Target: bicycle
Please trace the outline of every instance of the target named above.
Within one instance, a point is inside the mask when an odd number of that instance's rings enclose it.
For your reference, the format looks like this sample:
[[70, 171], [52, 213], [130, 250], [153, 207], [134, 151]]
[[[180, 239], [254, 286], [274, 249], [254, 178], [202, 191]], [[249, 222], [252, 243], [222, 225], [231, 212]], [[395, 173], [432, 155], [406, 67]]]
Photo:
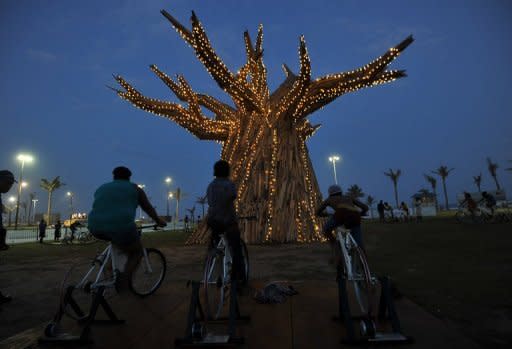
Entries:
[[484, 216], [483, 218], [482, 211], [477, 207], [472, 213], [467, 207], [459, 206], [457, 211], [455, 215], [455, 219], [460, 223], [477, 223], [475, 224], [482, 223], [484, 220]]
[[[98, 255], [94, 258], [89, 269], [76, 285], [67, 283], [74, 268], [70, 268], [61, 285], [59, 309], [53, 321], [48, 324], [45, 329], [45, 335], [48, 337], [56, 337], [60, 333], [59, 324], [62, 317], [65, 314], [76, 320], [80, 321], [83, 317], [76, 317], [72, 311], [76, 312], [76, 303], [70, 305], [69, 300], [74, 291], [79, 290], [91, 295], [100, 289], [114, 289], [119, 275], [123, 271], [119, 266], [123, 265], [127, 257], [109, 242], [108, 246]], [[143, 248], [143, 253], [139, 264], [132, 274], [129, 284], [130, 290], [136, 295], [142, 298], [153, 294], [161, 285], [165, 276], [167, 267], [165, 258], [160, 250], [153, 248]], [[156, 225], [139, 227], [139, 233], [141, 234], [144, 228], [156, 227]], [[98, 272], [94, 275], [96, 268]]]
[[[206, 314], [209, 319], [215, 320], [219, 318], [224, 308], [224, 303], [228, 297], [231, 285], [231, 278], [232, 258], [229, 246], [224, 234], [219, 234], [219, 240], [215, 246], [211, 248], [206, 258], [203, 279], [205, 298], [205, 302]], [[244, 241], [240, 238], [242, 256], [244, 263], [244, 269], [246, 280], [249, 280], [249, 259], [247, 247]], [[249, 217], [239, 217], [240, 220], [244, 219], [251, 220], [256, 218], [251, 216]]]
[[359, 308], [360, 313], [363, 314], [360, 324], [360, 332], [363, 337], [374, 337], [376, 333], [376, 328], [374, 320], [373, 297], [378, 282], [377, 278], [371, 275], [368, 263], [364, 252], [351, 235], [349, 230], [340, 226], [336, 228], [336, 239], [339, 250], [335, 249], [337, 253], [341, 252], [337, 268], [340, 275], [352, 285], [357, 304]]

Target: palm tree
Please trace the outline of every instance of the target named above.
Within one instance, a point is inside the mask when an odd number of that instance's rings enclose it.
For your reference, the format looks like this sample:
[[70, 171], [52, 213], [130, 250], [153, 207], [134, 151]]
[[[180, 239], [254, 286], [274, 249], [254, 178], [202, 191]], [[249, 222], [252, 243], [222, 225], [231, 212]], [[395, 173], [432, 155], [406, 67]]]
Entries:
[[191, 223], [194, 224], [195, 220], [195, 208], [196, 210], [195, 204], [191, 209], [187, 209], [188, 213], [189, 212], [191, 216]]
[[481, 192], [481, 187], [482, 175], [481, 173], [477, 176], [473, 176], [473, 178], [474, 182], [478, 189], [478, 192]]
[[351, 186], [347, 189], [347, 194], [350, 198], [354, 199], [358, 199], [365, 196], [365, 195], [361, 188], [356, 184]]
[[394, 190], [396, 206], [398, 209], [399, 205], [398, 195], [397, 186], [398, 180], [401, 174], [401, 170], [399, 169], [398, 168], [395, 172], [391, 169], [389, 169], [389, 172], [384, 172], [385, 175], [389, 177], [392, 181], [394, 186]]
[[441, 165], [439, 168], [434, 171], [431, 172], [440, 176], [442, 180], [443, 187], [445, 199], [445, 209], [448, 210], [448, 198], [446, 186], [446, 179], [450, 172], [454, 170], [454, 168], [448, 169], [448, 167], [446, 166]]
[[202, 218], [204, 218], [204, 207], [207, 203], [207, 197], [206, 195], [202, 197], [197, 197], [196, 199], [196, 203], [200, 204], [202, 208]]
[[52, 181], [48, 181], [47, 179], [41, 179], [40, 187], [47, 191], [48, 191], [48, 201], [47, 218], [48, 222], [47, 223], [49, 226], [51, 223], [51, 205], [52, 193], [57, 189], [65, 185], [65, 184], [60, 181], [60, 176], [55, 177]]
[[497, 163], [493, 163], [489, 157], [487, 158], [488, 168], [488, 169], [495, 182], [498, 191], [502, 190], [501, 189], [499, 183], [497, 179], [497, 170], [499, 167]]
[[372, 207], [375, 201], [375, 199], [370, 195], [368, 195], [367, 198], [366, 202], [370, 209], [370, 217], [373, 218], [373, 209]]
[[424, 178], [428, 181], [431, 186], [435, 201], [436, 211], [438, 211], [439, 207], [438, 209], [437, 191], [436, 187], [437, 185], [437, 181], [435, 177], [430, 175], [424, 174]]

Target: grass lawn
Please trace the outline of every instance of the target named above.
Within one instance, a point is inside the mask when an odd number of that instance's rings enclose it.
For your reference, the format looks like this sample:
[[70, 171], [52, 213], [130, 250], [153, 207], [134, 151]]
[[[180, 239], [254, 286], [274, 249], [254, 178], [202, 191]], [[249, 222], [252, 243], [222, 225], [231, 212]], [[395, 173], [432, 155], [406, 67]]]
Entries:
[[[403, 294], [436, 316], [457, 325], [463, 332], [487, 347], [500, 348], [512, 344], [512, 253], [512, 224], [460, 225], [451, 218], [426, 219], [423, 223], [382, 224], [375, 222], [364, 222], [363, 232], [371, 269], [379, 275], [390, 275]], [[59, 282], [70, 265], [88, 260], [105, 246], [101, 243], [83, 246], [64, 246], [32, 243], [14, 246], [9, 251], [0, 253], [0, 289], [14, 295], [13, 302], [4, 306], [0, 313], [0, 340], [28, 328], [50, 319], [55, 310]], [[327, 265], [330, 250], [326, 244], [261, 245], [249, 246], [252, 278], [271, 280], [334, 280], [334, 268]], [[170, 269], [165, 281], [200, 279], [205, 246], [184, 246], [185, 232], [155, 232], [144, 236], [144, 245], [159, 247], [166, 256]]]

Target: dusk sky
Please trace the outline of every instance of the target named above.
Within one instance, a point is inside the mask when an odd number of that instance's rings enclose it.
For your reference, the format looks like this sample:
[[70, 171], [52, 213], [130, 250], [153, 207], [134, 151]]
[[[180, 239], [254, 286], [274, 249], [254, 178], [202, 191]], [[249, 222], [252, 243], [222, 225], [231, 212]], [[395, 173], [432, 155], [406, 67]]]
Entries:
[[[392, 182], [382, 173], [390, 168], [403, 170], [398, 184], [400, 200], [410, 201], [410, 197], [421, 188], [430, 188], [422, 175], [442, 165], [455, 168], [446, 181], [451, 203], [463, 190], [476, 191], [472, 177], [483, 173], [483, 189], [496, 190], [487, 170], [486, 157], [500, 164], [497, 177], [511, 198], [512, 192], [512, 173], [503, 170], [512, 166], [512, 3], [507, 0], [407, 1], [348, 1], [344, 0], [286, 1], [207, 1], [203, 0], [171, 1], [147, 0], [33, 1], [3, 0], [0, 4], [0, 118], [0, 169], [9, 169], [19, 176], [18, 152], [26, 152], [35, 156], [35, 162], [26, 166], [24, 174], [29, 184], [22, 198], [35, 191], [39, 199], [37, 212], [45, 211], [47, 195], [39, 186], [40, 179], [60, 176], [66, 186], [54, 193], [54, 207], [64, 215], [69, 213], [66, 191], [75, 193], [74, 205], [82, 212], [90, 211], [94, 190], [109, 179], [113, 168], [122, 164], [132, 169], [134, 182], [145, 184], [147, 193], [159, 213], [165, 214], [166, 176], [173, 178], [172, 190], [179, 186], [184, 193], [183, 208], [191, 208], [198, 196], [204, 195], [221, 148], [217, 143], [199, 140], [173, 122], [135, 108], [105, 86], [116, 86], [111, 74], [120, 74], [147, 96], [178, 102], [176, 98], [148, 68], [153, 63], [169, 75], [183, 74], [195, 92], [210, 94], [230, 104], [229, 97], [216, 85], [188, 46], [159, 12], [164, 8], [189, 29], [191, 10], [196, 11], [216, 51], [233, 72], [245, 62], [243, 32], [247, 29], [255, 39], [258, 23], [264, 27], [264, 58], [272, 91], [285, 79], [281, 66], [285, 62], [295, 73], [299, 68], [298, 47], [300, 35], [304, 35], [311, 59], [312, 78], [353, 69], [368, 63], [411, 34], [416, 39], [392, 65], [391, 69], [406, 69], [408, 77], [391, 83], [345, 95], [308, 117], [311, 123], [323, 125], [307, 143], [322, 194], [334, 180], [329, 155], [338, 153], [344, 159], [337, 165], [338, 179], [343, 188], [357, 184], [377, 199], [394, 202]], [[16, 194], [14, 188], [4, 197]]]

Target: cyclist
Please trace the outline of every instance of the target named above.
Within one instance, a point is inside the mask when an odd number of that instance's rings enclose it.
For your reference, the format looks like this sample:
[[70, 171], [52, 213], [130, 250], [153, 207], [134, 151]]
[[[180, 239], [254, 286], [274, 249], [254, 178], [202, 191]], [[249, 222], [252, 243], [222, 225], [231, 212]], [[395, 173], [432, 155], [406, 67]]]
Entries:
[[473, 198], [472, 197], [468, 192], [464, 192], [464, 199], [461, 203], [460, 206], [462, 207], [466, 207], [470, 214], [474, 217], [476, 213], [477, 205]]
[[323, 233], [332, 245], [335, 245], [336, 239], [332, 232], [336, 227], [344, 225], [348, 229], [350, 229], [352, 236], [358, 245], [364, 250], [361, 228], [361, 216], [366, 214], [368, 210], [368, 206], [356, 199], [351, 198], [347, 196], [343, 196], [341, 187], [337, 185], [331, 185], [328, 189], [329, 197], [324, 201], [322, 203], [316, 212], [316, 216], [329, 216], [324, 211], [327, 207], [331, 207], [335, 211], [334, 215], [330, 217], [323, 227]]
[[140, 240], [140, 236], [135, 223], [136, 210], [139, 205], [160, 227], [166, 226], [166, 222], [159, 217], [142, 189], [130, 181], [132, 173], [128, 168], [121, 166], [113, 169], [113, 181], [102, 185], [94, 192], [94, 200], [92, 209], [88, 216], [88, 227], [92, 235], [100, 239], [111, 241], [113, 246], [128, 256], [123, 272], [120, 272], [116, 280], [116, 290], [121, 291], [127, 288], [131, 275], [137, 266], [142, 254], [142, 246]]
[[236, 185], [229, 179], [230, 171], [230, 166], [228, 162], [223, 160], [219, 160], [214, 165], [214, 173], [215, 179], [208, 185], [207, 192], [208, 211], [207, 224], [211, 231], [210, 248], [216, 246], [219, 240], [219, 234], [224, 233], [231, 251], [233, 262], [231, 275], [232, 279], [241, 280], [243, 284], [247, 281], [244, 271], [244, 263], [241, 250], [240, 235], [234, 203], [237, 195]]
[[485, 191], [483, 192], [482, 193], [482, 199], [479, 201], [484, 201], [485, 203], [486, 208], [488, 208], [493, 216], [496, 206], [496, 199], [490, 194]]

